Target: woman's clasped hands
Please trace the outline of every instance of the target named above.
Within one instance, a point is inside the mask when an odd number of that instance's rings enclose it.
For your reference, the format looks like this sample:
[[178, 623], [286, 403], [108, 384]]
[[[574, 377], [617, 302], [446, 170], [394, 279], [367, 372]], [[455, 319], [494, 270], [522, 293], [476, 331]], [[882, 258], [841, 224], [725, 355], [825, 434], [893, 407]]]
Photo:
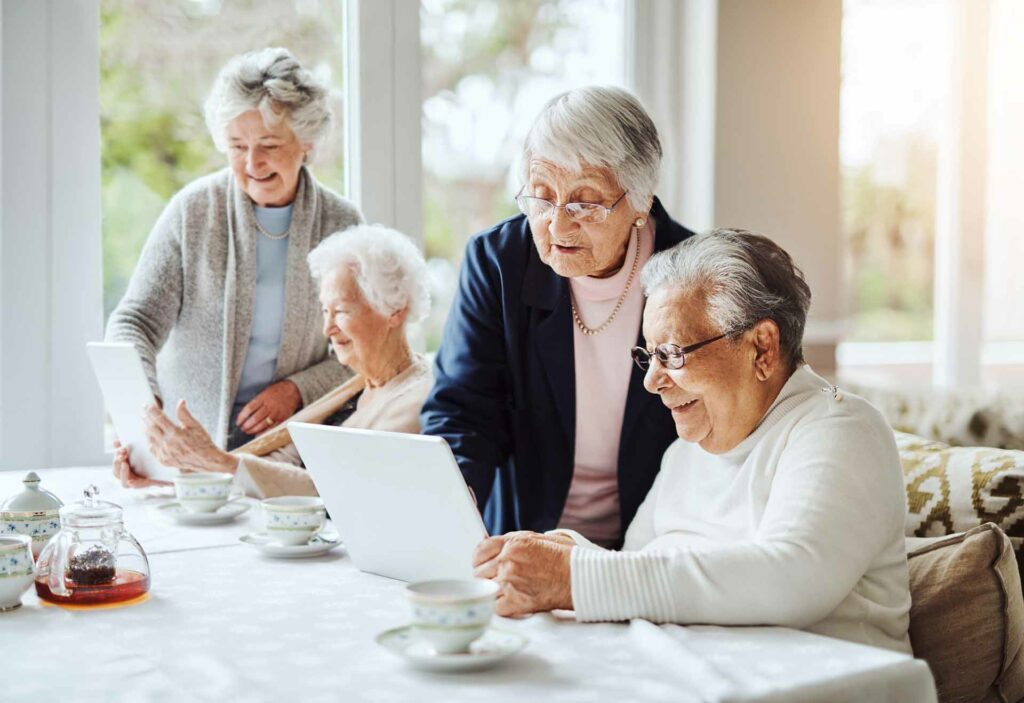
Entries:
[[497, 581], [500, 590], [497, 598], [496, 613], [502, 616], [519, 616], [556, 609], [573, 609], [570, 570], [570, 555], [575, 542], [565, 534], [546, 535], [527, 531], [519, 531], [485, 539], [476, 548], [474, 554], [474, 576]]

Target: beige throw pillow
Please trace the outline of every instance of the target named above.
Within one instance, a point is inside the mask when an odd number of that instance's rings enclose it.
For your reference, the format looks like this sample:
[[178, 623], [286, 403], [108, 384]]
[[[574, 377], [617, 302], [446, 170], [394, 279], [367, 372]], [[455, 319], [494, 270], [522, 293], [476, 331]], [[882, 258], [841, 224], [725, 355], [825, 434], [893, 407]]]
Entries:
[[1010, 542], [997, 526], [987, 523], [963, 533], [920, 545], [919, 540], [908, 540], [908, 560], [912, 601], [909, 632], [915, 655], [928, 663], [934, 676], [940, 702], [990, 701], [1015, 702], [1024, 698], [1024, 600], [1019, 573]]

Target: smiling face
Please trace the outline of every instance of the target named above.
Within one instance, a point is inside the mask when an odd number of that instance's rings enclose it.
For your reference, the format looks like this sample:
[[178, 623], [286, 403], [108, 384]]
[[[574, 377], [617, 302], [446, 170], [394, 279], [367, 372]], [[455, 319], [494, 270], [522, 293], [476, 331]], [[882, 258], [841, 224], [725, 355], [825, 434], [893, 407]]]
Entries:
[[401, 326], [404, 317], [399, 313], [387, 316], [376, 311], [366, 300], [359, 288], [351, 266], [343, 265], [325, 275], [320, 287], [320, 298], [324, 319], [323, 333], [329, 340], [339, 362], [350, 367], [357, 373], [364, 374], [367, 368], [367, 362], [389, 350], [394, 340], [402, 335]]
[[[623, 265], [632, 225], [638, 216], [646, 221], [647, 213], [634, 211], [627, 198], [623, 198], [604, 222], [596, 224], [584, 224], [571, 220], [562, 209], [556, 209], [545, 218], [536, 217], [530, 218], [530, 228], [541, 260], [562, 277], [588, 276], [603, 277], [613, 274]], [[540, 159], [530, 161], [529, 181], [523, 193], [548, 200], [558, 205], [574, 202], [598, 203], [610, 208], [624, 193], [609, 170], [587, 166], [580, 171], [570, 171]]]
[[266, 125], [260, 112], [254, 109], [241, 114], [227, 125], [227, 137], [229, 162], [236, 179], [246, 194], [258, 205], [266, 207], [284, 206], [292, 202], [296, 193], [299, 174], [306, 153], [312, 146], [308, 144], [301, 144], [284, 119], [270, 128]]
[[[686, 441], [698, 443], [704, 450], [716, 454], [731, 450], [753, 431], [778, 394], [788, 375], [779, 373], [778, 354], [778, 329], [772, 321], [766, 319], [734, 340], [724, 338], [686, 355], [682, 369], [668, 370], [653, 358], [643, 381], [648, 391], [660, 395], [662, 401], [671, 411], [678, 436]], [[671, 343], [683, 347], [718, 336], [722, 332], [707, 319], [705, 295], [699, 292], [662, 289], [648, 299], [644, 313], [643, 330], [648, 352], [660, 344]]]

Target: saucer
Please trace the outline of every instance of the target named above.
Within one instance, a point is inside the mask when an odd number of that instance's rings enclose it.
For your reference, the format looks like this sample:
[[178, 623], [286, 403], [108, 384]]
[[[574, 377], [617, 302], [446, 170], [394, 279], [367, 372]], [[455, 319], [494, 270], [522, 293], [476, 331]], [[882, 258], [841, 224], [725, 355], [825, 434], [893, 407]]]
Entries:
[[268, 556], [283, 558], [296, 558], [316, 556], [327, 553], [341, 544], [340, 537], [336, 531], [322, 532], [311, 539], [308, 543], [300, 545], [282, 545], [274, 542], [263, 532], [247, 534], [239, 537], [240, 541], [254, 547]]
[[527, 644], [527, 638], [516, 633], [500, 629], [490, 628], [478, 639], [471, 644], [467, 653], [439, 654], [425, 641], [416, 636], [411, 625], [385, 631], [377, 636], [375, 641], [390, 652], [404, 659], [413, 667], [421, 670], [441, 672], [472, 671], [489, 668], [518, 652]]
[[215, 511], [206, 513], [194, 512], [189, 512], [176, 500], [153, 507], [156, 512], [180, 524], [193, 526], [216, 525], [231, 522], [249, 510], [253, 504], [249, 501], [237, 499], [226, 503]]

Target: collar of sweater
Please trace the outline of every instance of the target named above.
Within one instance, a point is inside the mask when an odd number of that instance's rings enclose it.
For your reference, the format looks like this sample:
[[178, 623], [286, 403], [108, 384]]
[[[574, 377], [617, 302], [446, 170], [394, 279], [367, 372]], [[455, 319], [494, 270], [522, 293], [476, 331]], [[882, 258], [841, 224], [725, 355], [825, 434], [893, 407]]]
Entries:
[[764, 435], [792, 410], [816, 394], [820, 394], [823, 390], [831, 388], [831, 384], [812, 370], [809, 365], [804, 364], [797, 368], [789, 378], [768, 410], [753, 431], [733, 449], [715, 456], [721, 461], [731, 464], [741, 464]]

